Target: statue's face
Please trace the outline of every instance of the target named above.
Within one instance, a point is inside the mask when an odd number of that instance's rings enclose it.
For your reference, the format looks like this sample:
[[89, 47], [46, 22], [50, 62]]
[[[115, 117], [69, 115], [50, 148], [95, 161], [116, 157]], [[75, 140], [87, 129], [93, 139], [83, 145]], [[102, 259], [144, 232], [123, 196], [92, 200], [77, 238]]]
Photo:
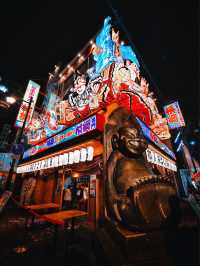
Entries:
[[140, 132], [137, 128], [125, 127], [120, 130], [119, 139], [120, 145], [119, 145], [122, 152], [124, 151], [130, 155], [139, 155], [145, 151], [147, 147], [147, 144], [144, 138], [140, 133]]

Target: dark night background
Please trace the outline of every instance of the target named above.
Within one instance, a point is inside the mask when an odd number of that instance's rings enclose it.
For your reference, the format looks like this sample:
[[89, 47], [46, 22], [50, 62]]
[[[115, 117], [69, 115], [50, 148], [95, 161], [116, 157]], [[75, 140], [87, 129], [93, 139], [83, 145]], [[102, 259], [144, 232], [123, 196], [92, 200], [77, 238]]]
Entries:
[[[10, 94], [22, 96], [30, 78], [42, 85], [42, 90], [45, 90], [45, 86], [48, 76], [48, 72], [52, 70], [56, 63], [61, 62], [63, 68], [83, 47], [96, 33], [102, 27], [104, 18], [109, 15], [115, 19], [105, 0], [67, 1], [15, 1], [7, 0], [1, 1], [0, 12], [0, 23], [1, 27], [0, 38], [0, 75], [2, 79], [2, 83], [7, 84], [10, 90]], [[197, 4], [194, 0], [184, 3], [180, 1], [138, 1], [126, 0], [116, 1], [112, 0], [112, 4], [116, 8], [134, 43], [159, 90], [164, 103], [173, 100], [179, 100], [186, 122], [193, 127], [197, 126], [199, 97], [197, 87]], [[15, 120], [17, 110], [16, 106], [6, 111], [0, 111], [0, 124]], [[128, 41], [123, 34], [123, 40]]]

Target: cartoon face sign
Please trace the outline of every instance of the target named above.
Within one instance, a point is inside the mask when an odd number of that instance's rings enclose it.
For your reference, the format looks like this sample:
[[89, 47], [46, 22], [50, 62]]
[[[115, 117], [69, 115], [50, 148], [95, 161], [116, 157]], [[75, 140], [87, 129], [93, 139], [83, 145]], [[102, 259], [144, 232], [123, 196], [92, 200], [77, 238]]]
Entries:
[[86, 80], [84, 76], [85, 75], [80, 75], [82, 76], [78, 76], [75, 81], [74, 84], [74, 92], [75, 92], [79, 95], [83, 94], [86, 89]]
[[131, 79], [131, 75], [129, 69], [125, 67], [121, 67], [118, 71], [118, 75], [117, 76], [119, 81], [120, 79], [121, 83], [123, 83], [127, 82]]

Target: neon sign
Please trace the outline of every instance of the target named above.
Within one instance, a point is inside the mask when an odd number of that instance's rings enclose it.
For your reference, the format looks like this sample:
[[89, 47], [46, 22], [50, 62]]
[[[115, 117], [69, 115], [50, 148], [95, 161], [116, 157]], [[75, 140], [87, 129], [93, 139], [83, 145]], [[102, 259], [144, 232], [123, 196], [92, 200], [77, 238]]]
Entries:
[[30, 80], [27, 87], [26, 91], [24, 95], [23, 101], [20, 107], [16, 120], [15, 125], [18, 127], [22, 127], [26, 116], [26, 113], [28, 109], [29, 103], [31, 100], [32, 98], [32, 101], [28, 116], [26, 122], [26, 126], [31, 122], [32, 114], [33, 116], [34, 109], [37, 99], [40, 87], [40, 85]]
[[176, 159], [174, 152], [167, 147], [159, 138], [156, 134], [151, 131], [139, 118], [136, 118], [140, 125], [142, 130], [145, 137], [152, 142], [158, 147], [174, 159]]
[[[138, 117], [158, 135], [160, 139], [170, 139], [169, 129], [166, 118], [163, 118], [158, 109], [155, 97], [151, 91], [150, 85], [147, 80], [143, 77], [140, 68], [140, 64], [134, 51], [131, 46], [121, 43], [119, 31], [115, 30], [111, 22], [111, 17], [107, 17], [104, 21], [103, 25], [100, 31], [96, 36], [95, 41], [90, 41], [90, 45], [83, 49], [80, 58], [78, 54], [71, 64], [59, 73], [59, 68], [56, 67], [54, 73], [50, 75], [47, 85], [45, 98], [43, 104], [43, 112], [34, 116], [26, 131], [27, 138], [30, 145], [35, 145], [56, 134], [65, 128], [70, 127], [82, 121], [87, 117], [100, 111], [112, 103], [116, 103], [120, 106], [127, 108], [127, 110], [133, 113]], [[85, 68], [79, 68], [80, 64], [84, 64]], [[72, 78], [72, 69], [76, 70]], [[88, 59], [91, 62], [90, 67], [87, 63]]]
[[170, 160], [167, 159], [161, 155], [161, 154], [150, 149], [147, 149], [146, 151], [147, 161], [152, 163], [163, 167], [171, 170], [177, 172], [177, 168], [175, 163]]
[[185, 126], [185, 122], [181, 111], [179, 106], [178, 101], [177, 101], [165, 106], [164, 105], [164, 109], [168, 123], [168, 124], [171, 130], [172, 129], [183, 127]]
[[104, 129], [102, 127], [103, 125], [102, 116], [98, 115], [94, 115], [89, 118], [85, 120], [78, 124], [64, 130], [56, 135], [51, 137], [47, 139], [41, 143], [39, 143], [31, 148], [24, 152], [23, 159], [25, 159], [36, 154], [44, 151], [55, 146], [75, 138], [85, 134], [89, 132], [91, 132], [96, 129], [100, 130]]

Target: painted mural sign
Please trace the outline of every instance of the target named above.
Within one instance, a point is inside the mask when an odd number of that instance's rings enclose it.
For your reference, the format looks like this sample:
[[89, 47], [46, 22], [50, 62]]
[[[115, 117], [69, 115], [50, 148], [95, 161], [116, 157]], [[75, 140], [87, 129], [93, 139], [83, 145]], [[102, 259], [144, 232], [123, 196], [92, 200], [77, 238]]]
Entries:
[[159, 112], [156, 104], [156, 100], [152, 92], [146, 79], [141, 75], [140, 68], [140, 64], [132, 48], [128, 45], [123, 45], [120, 39], [119, 32], [114, 29], [111, 24], [111, 18], [107, 17], [104, 21], [104, 25], [91, 46], [89, 54], [87, 58], [91, 60], [91, 64], [85, 67], [84, 71], [78, 68], [69, 79], [61, 81], [57, 67], [53, 76], [51, 74], [47, 85], [46, 96], [43, 105], [43, 112], [39, 114], [35, 115], [33, 122], [29, 127], [26, 133], [30, 144], [35, 144], [66, 128], [78, 123], [114, 102], [132, 112], [138, 117], [158, 135], [162, 139], [170, 139], [170, 134], [166, 119]]
[[58, 134], [47, 139], [41, 143], [38, 144], [25, 151], [23, 155], [23, 159], [25, 159], [38, 153], [46, 150], [57, 145], [65, 142], [82, 135], [90, 132], [96, 129], [101, 129], [102, 125], [99, 125], [97, 115], [94, 115], [89, 118], [83, 121], [78, 124], [68, 128]]
[[178, 101], [177, 101], [165, 106], [164, 105], [164, 109], [168, 123], [170, 129], [174, 129], [178, 128], [183, 127], [185, 126], [185, 122], [180, 108], [179, 105]]
[[31, 105], [28, 116], [26, 122], [26, 127], [29, 123], [30, 124], [34, 110], [34, 109], [37, 99], [40, 87], [40, 85], [30, 80], [29, 82], [21, 105], [16, 119], [15, 124], [18, 127], [22, 127], [26, 116], [26, 112], [28, 111], [28, 107], [31, 100], [32, 99]]

